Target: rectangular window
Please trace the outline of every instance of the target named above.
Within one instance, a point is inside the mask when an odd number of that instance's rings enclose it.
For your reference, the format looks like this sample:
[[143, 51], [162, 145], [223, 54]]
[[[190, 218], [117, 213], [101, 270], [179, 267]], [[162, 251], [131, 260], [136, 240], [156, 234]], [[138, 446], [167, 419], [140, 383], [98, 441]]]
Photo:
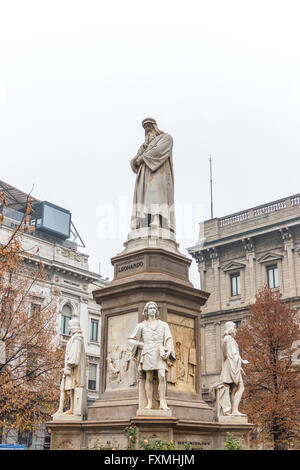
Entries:
[[89, 371], [88, 388], [90, 390], [96, 390], [97, 371], [97, 364], [90, 364], [89, 367]]
[[27, 346], [26, 351], [27, 360], [26, 361], [26, 375], [28, 379], [32, 379], [35, 377], [38, 370], [38, 363], [36, 351], [35, 352], [34, 347], [30, 348], [32, 347]]
[[34, 316], [38, 314], [41, 310], [41, 305], [39, 304], [32, 303], [31, 306], [31, 314]]
[[278, 279], [278, 269], [277, 265], [273, 265], [275, 266], [268, 266], [267, 269], [268, 285], [270, 289], [275, 288], [276, 288], [279, 286]]
[[71, 317], [64, 315], [62, 315], [61, 320], [61, 333], [64, 335], [70, 335], [69, 328], [69, 326], [68, 325], [71, 318]]
[[90, 328], [90, 341], [98, 341], [98, 331], [99, 321], [94, 319], [91, 319]]
[[30, 314], [31, 312], [31, 318], [35, 324], [37, 323], [39, 316], [39, 314], [41, 310], [41, 304], [31, 303]]
[[240, 273], [230, 274], [231, 286], [231, 296], [236, 296], [241, 294], [240, 289]]

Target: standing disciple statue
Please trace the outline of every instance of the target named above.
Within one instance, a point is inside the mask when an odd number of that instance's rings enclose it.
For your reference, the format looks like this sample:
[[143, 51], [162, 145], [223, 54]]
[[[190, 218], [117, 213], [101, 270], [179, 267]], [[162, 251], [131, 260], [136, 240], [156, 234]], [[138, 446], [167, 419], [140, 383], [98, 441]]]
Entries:
[[[69, 322], [69, 328], [71, 336], [66, 346], [65, 357], [65, 366], [63, 370], [63, 376], [61, 384], [61, 391], [59, 409], [57, 413], [53, 416], [59, 419], [59, 415], [73, 415], [74, 417], [81, 418], [86, 414], [87, 401], [86, 396], [86, 359], [84, 341], [80, 326], [79, 320], [75, 319], [71, 319]], [[65, 400], [68, 394], [70, 394], [70, 407], [67, 411], [63, 412]]]
[[[135, 329], [128, 339], [129, 345], [132, 351], [133, 356], [139, 355], [138, 367], [140, 374], [145, 374], [145, 391], [147, 402], [145, 409], [149, 410], [153, 409], [153, 375], [155, 370], [157, 372], [159, 393], [160, 409], [165, 410], [169, 410], [166, 401], [166, 375], [168, 368], [167, 361], [175, 361], [175, 355], [172, 335], [168, 324], [158, 319], [159, 311], [157, 304], [151, 301], [146, 304], [144, 308], [143, 313], [145, 320], [137, 325]], [[138, 407], [141, 408], [141, 402]]]
[[243, 371], [242, 364], [248, 364], [248, 361], [241, 358], [238, 345], [234, 338], [236, 334], [236, 324], [230, 321], [225, 323], [222, 345], [224, 360], [220, 377], [220, 381], [218, 386], [219, 400], [219, 405], [223, 415], [238, 416], [246, 416], [238, 411], [239, 404], [244, 390], [244, 386], [242, 376]]
[[174, 204], [174, 181], [172, 156], [173, 140], [170, 135], [158, 129], [156, 122], [153, 118], [147, 118], [142, 121], [145, 132], [145, 141], [139, 149], [137, 154], [131, 161], [131, 168], [137, 174], [134, 195], [131, 225], [132, 231], [143, 227], [164, 228], [174, 233], [175, 229]]

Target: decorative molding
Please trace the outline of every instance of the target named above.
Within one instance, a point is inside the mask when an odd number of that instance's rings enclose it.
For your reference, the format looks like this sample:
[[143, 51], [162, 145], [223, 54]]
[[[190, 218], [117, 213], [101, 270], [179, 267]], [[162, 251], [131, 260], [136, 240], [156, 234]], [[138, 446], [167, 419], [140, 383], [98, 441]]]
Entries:
[[265, 254], [257, 260], [258, 262], [263, 264], [264, 263], [268, 263], [270, 262], [282, 260], [283, 256], [283, 255], [280, 254], [275, 252], [269, 252]]
[[83, 261], [86, 257], [83, 255], [79, 254], [75, 251], [67, 248], [61, 248], [60, 251], [61, 255], [68, 258], [72, 259], [79, 262]]
[[284, 242], [293, 242], [293, 238], [292, 233], [291, 233], [289, 228], [287, 227], [285, 228], [279, 229], [282, 238]]
[[87, 353], [86, 355], [88, 360], [90, 363], [94, 363], [98, 365], [99, 364], [100, 356], [91, 355]]
[[238, 270], [245, 268], [245, 264], [238, 262], [230, 262], [223, 266], [222, 269], [225, 272], [231, 271]]
[[254, 245], [253, 240], [249, 237], [242, 239], [242, 241], [243, 247], [246, 252], [254, 252]]
[[196, 252], [190, 253], [192, 257], [193, 258], [194, 258], [197, 264], [205, 264], [206, 258], [205, 260], [205, 255], [203, 251], [198, 251]]
[[64, 305], [68, 305], [71, 307], [72, 311], [72, 316], [76, 316], [79, 315], [79, 308], [78, 303], [74, 302], [75, 301], [68, 296], [67, 296], [62, 299], [61, 298], [60, 307], [59, 309], [61, 314]]
[[80, 291], [77, 295], [69, 292], [69, 291], [62, 288], [61, 293], [62, 291], [62, 295], [66, 296], [64, 297], [66, 298], [75, 300], [77, 303], [80, 299], [80, 293], [81, 295]]
[[209, 255], [210, 259], [214, 261], [218, 261], [219, 259], [219, 255], [216, 247], [214, 247], [209, 249]]

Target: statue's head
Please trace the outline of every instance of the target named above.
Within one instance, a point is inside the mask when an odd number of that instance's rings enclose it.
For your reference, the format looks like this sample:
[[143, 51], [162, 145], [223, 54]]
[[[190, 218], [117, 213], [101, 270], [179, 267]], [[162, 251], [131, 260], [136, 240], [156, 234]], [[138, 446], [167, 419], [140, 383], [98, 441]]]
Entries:
[[155, 137], [163, 133], [158, 127], [155, 119], [151, 118], [145, 118], [142, 122], [142, 126], [144, 127], [145, 131], [146, 141], [147, 143]]
[[151, 301], [145, 305], [145, 306], [143, 310], [143, 315], [147, 320], [149, 316], [149, 312], [151, 314], [154, 314], [156, 319], [159, 317], [160, 313], [158, 307], [158, 306], [155, 302]]
[[74, 318], [70, 320], [68, 326], [71, 333], [71, 334], [78, 333], [76, 332], [81, 333], [80, 323], [78, 319], [76, 318]]
[[229, 321], [225, 323], [224, 331], [223, 336], [228, 335], [230, 335], [235, 336], [236, 332], [236, 324], [233, 322]]

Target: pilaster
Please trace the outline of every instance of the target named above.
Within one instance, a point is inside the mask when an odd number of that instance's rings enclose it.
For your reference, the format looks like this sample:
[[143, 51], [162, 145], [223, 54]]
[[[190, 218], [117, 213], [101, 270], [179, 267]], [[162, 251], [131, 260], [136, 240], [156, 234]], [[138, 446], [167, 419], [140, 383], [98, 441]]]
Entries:
[[291, 231], [287, 228], [283, 228], [285, 229], [280, 229], [281, 236], [283, 241], [284, 251], [286, 253], [288, 269], [288, 278], [289, 276], [288, 282], [285, 282], [285, 291], [287, 297], [293, 297], [297, 295], [297, 289], [295, 280], [296, 280], [295, 272], [294, 251], [294, 243]]
[[256, 262], [255, 249], [253, 239], [247, 238], [242, 240], [243, 245], [245, 253], [246, 259], [248, 262], [249, 285], [249, 289], [246, 290], [247, 283], [245, 283], [245, 291], [246, 303], [249, 300], [250, 303], [254, 302], [257, 288], [256, 283]]

